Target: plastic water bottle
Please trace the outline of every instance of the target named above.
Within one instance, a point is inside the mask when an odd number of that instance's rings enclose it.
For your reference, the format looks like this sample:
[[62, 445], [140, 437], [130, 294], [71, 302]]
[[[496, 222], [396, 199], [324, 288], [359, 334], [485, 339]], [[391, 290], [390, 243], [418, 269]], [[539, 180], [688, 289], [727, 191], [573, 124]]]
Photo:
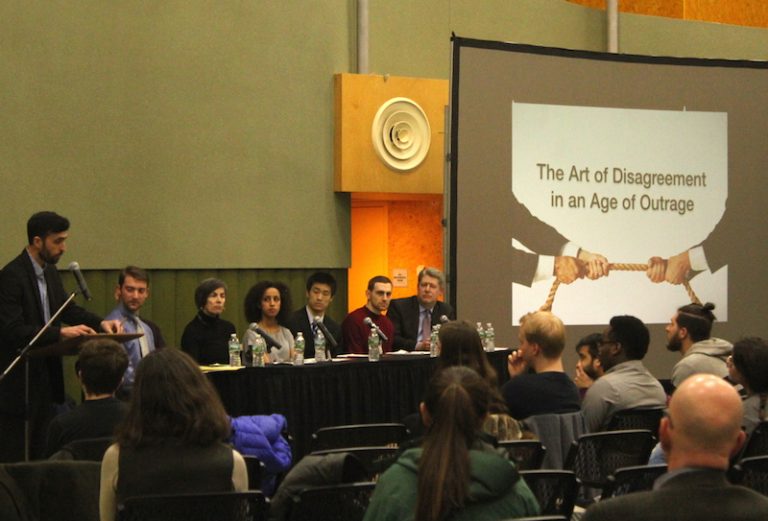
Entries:
[[486, 323], [485, 336], [485, 347], [484, 345], [486, 351], [491, 352], [495, 350], [495, 332], [492, 323]]
[[294, 352], [295, 356], [293, 361], [293, 365], [298, 366], [303, 365], [304, 361], [305, 340], [302, 332], [298, 332], [295, 341]]
[[483, 346], [484, 350], [486, 350], [486, 335], [481, 322], [477, 322], [476, 325], [477, 332], [479, 336], [481, 341], [481, 345]]
[[228, 344], [229, 358], [229, 365], [233, 367], [241, 367], [241, 346], [237, 336], [234, 332], [230, 337]]
[[266, 351], [266, 342], [262, 336], [257, 333], [254, 341], [253, 348], [253, 367], [264, 367], [264, 355]]
[[438, 336], [440, 325], [433, 325], [430, 337], [430, 357], [437, 357], [439, 353], [438, 352]]
[[381, 340], [375, 329], [371, 329], [370, 333], [368, 337], [368, 357], [369, 361], [379, 361], [381, 354]]
[[315, 357], [316, 362], [323, 362], [327, 361], [326, 350], [326, 341], [325, 337], [318, 327], [314, 335]]

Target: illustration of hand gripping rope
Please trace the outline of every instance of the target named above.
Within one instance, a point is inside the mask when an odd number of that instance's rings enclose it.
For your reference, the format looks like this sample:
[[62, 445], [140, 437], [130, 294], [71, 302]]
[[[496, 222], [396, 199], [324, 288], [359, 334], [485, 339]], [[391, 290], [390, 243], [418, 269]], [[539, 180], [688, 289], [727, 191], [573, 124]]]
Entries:
[[[649, 264], [629, 263], [608, 263], [609, 271], [631, 271], [644, 272], [649, 269]], [[545, 302], [539, 309], [541, 311], [551, 311], [556, 293], [561, 283], [560, 280], [556, 279], [551, 286], [549, 293]], [[701, 304], [701, 302], [696, 295], [689, 282], [686, 280], [681, 283], [685, 288], [690, 298], [692, 303]]]

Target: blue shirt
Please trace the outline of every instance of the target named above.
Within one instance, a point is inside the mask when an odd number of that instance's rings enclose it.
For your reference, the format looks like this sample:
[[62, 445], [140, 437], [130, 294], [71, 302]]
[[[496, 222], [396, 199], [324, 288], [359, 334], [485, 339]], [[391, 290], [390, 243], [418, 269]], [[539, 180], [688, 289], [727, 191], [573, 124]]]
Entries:
[[[137, 333], [137, 322], [140, 322], [150, 352], [155, 350], [156, 346], [153, 332], [150, 326], [145, 322], [140, 319], [138, 315], [130, 312], [121, 301], [117, 307], [112, 310], [105, 320], [120, 320], [122, 324], [125, 333]], [[135, 377], [135, 371], [142, 358], [140, 342], [138, 338], [124, 342], [123, 344], [129, 359], [129, 365], [124, 375], [123, 388], [129, 390], [132, 388]]]

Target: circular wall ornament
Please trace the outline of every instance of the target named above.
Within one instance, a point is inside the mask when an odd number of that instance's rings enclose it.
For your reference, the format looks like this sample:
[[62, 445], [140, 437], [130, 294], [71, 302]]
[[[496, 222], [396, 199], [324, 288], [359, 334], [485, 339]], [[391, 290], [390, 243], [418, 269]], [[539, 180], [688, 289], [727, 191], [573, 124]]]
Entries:
[[426, 114], [418, 104], [409, 98], [397, 97], [386, 101], [378, 110], [373, 120], [372, 129], [372, 142], [377, 155], [390, 168], [397, 171], [409, 171], [419, 166], [425, 158], [429, 149], [431, 137], [430, 127]]

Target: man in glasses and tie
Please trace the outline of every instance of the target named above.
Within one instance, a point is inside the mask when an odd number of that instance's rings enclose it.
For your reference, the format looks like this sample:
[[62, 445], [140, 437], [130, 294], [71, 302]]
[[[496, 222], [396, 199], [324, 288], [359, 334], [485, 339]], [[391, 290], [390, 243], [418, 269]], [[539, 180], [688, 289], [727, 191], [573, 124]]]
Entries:
[[443, 294], [445, 283], [445, 275], [435, 267], [426, 267], [419, 272], [418, 279], [417, 295], [410, 297], [392, 300], [387, 315], [395, 326], [394, 349], [404, 349], [409, 351], [418, 350], [430, 351], [430, 335], [432, 326], [441, 323], [441, 317], [445, 315], [450, 321], [455, 319], [454, 309], [448, 304], [439, 300]]
[[149, 275], [144, 269], [134, 266], [127, 266], [120, 273], [115, 291], [115, 298], [118, 303], [106, 318], [121, 321], [125, 333], [144, 333], [141, 337], [127, 341], [123, 344], [129, 359], [129, 366], [125, 373], [123, 384], [118, 391], [118, 398], [127, 399], [133, 386], [135, 371], [142, 358], [156, 349], [165, 347], [165, 342], [158, 326], [153, 322], [139, 316], [139, 312], [149, 296]]

